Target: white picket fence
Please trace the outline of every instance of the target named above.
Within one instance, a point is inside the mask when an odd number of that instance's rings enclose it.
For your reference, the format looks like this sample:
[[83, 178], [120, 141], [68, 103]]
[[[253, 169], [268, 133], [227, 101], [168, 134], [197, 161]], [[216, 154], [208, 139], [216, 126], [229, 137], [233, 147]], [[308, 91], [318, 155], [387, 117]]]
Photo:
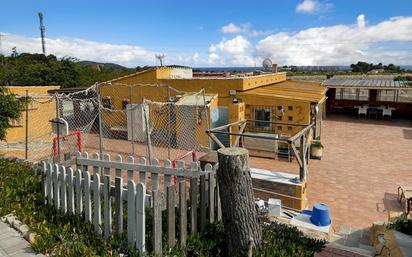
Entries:
[[[159, 161], [155, 159], [148, 165], [146, 158], [141, 158], [137, 164], [130, 155], [123, 163], [120, 155], [115, 155], [115, 160], [111, 161], [110, 155], [106, 154], [101, 158], [96, 152], [90, 159], [87, 152], [77, 153], [74, 168], [52, 163], [42, 162], [43, 182], [43, 192], [45, 203], [65, 213], [80, 215], [84, 214], [85, 222], [92, 223], [96, 234], [102, 234], [107, 240], [112, 234], [121, 235], [126, 230], [128, 242], [133, 245], [142, 253], [146, 251], [146, 222], [145, 211], [148, 207], [153, 214], [152, 245], [155, 254], [161, 256], [163, 247], [162, 242], [162, 212], [167, 210], [167, 229], [168, 247], [173, 248], [177, 241], [181, 244], [186, 244], [187, 236], [198, 231], [204, 231], [207, 221], [211, 223], [221, 219], [221, 209], [216, 177], [216, 168], [206, 164], [204, 171], [200, 170], [198, 163], [190, 162], [190, 168], [186, 167], [184, 161], [177, 161], [177, 167], [173, 168], [169, 160], [165, 161], [163, 166], [159, 166]], [[125, 202], [127, 210], [127, 221], [124, 221], [123, 208]], [[135, 173], [139, 174], [139, 181], [135, 182], [133, 178]], [[176, 228], [180, 231], [178, 241], [176, 237]], [[146, 188], [149, 184], [153, 191], [147, 192]], [[158, 186], [162, 180], [164, 185], [163, 190]], [[180, 221], [176, 224], [176, 210]], [[173, 176], [177, 177], [177, 183], [173, 183]], [[123, 182], [123, 177], [127, 177], [127, 183]], [[198, 208], [200, 214], [198, 219]]]

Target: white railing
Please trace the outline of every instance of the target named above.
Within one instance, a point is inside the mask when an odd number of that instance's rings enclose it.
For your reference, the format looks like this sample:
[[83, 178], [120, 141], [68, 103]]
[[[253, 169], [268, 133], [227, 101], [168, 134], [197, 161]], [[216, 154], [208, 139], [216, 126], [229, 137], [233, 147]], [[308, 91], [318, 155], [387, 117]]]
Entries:
[[[221, 210], [218, 189], [215, 176], [216, 168], [208, 164], [202, 172], [197, 162], [192, 162], [187, 167], [183, 161], [178, 161], [176, 167], [172, 167], [171, 160], [164, 161], [163, 166], [159, 166], [159, 161], [155, 159], [149, 164], [145, 158], [141, 158], [137, 164], [130, 155], [123, 163], [120, 155], [115, 155], [115, 160], [111, 161], [110, 155], [106, 154], [102, 158], [95, 152], [90, 159], [87, 153], [77, 154], [74, 167], [42, 162], [43, 176], [43, 192], [45, 203], [65, 213], [76, 215], [84, 215], [85, 221], [94, 225], [95, 233], [102, 234], [107, 240], [112, 234], [121, 235], [126, 230], [128, 242], [136, 247], [141, 253], [145, 252], [146, 224], [145, 212], [150, 211], [153, 216], [153, 244], [154, 254], [162, 255], [162, 234], [167, 232], [169, 248], [173, 248], [177, 240], [181, 245], [186, 243], [188, 233], [192, 234], [205, 229], [207, 222], [211, 223], [221, 219]], [[167, 228], [163, 233], [162, 222], [162, 211], [167, 211]], [[127, 210], [127, 221], [123, 214], [123, 206], [125, 202]], [[180, 232], [178, 241], [176, 238], [176, 225]], [[179, 222], [174, 221], [177, 215], [179, 218]], [[137, 172], [138, 182], [134, 178]], [[163, 183], [163, 191], [159, 186]], [[200, 214], [198, 218], [198, 208]]]

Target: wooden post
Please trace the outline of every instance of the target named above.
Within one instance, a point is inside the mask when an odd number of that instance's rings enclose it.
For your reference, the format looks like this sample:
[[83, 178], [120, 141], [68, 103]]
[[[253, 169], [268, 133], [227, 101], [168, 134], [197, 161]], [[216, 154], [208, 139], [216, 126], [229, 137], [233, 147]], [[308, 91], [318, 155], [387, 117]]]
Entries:
[[93, 176], [93, 184], [94, 208], [94, 230], [96, 234], [101, 234], [101, 212], [100, 189], [100, 177], [99, 173], [95, 173]]
[[103, 179], [104, 181], [104, 188], [103, 192], [104, 198], [104, 237], [106, 240], [109, 239], [112, 232], [112, 205], [111, 207], [112, 202], [111, 195], [110, 191], [111, 191], [110, 179], [110, 175], [105, 175]]
[[116, 177], [115, 180], [115, 231], [117, 235], [121, 235], [123, 232], [123, 182], [122, 177]]
[[89, 172], [88, 171], [84, 171], [84, 197], [85, 207], [84, 205], [85, 218], [86, 222], [91, 222], [92, 220], [92, 210], [91, 191], [91, 177]]
[[157, 256], [162, 256], [162, 206], [161, 208], [162, 202], [161, 195], [159, 191], [155, 190], [152, 191], [153, 207], [153, 241], [154, 255]]
[[135, 211], [136, 206], [135, 195], [136, 191], [136, 187], [134, 181], [130, 179], [127, 184], [127, 234], [128, 242], [130, 245], [135, 244], [136, 234], [135, 227], [136, 229], [136, 209]]
[[174, 185], [172, 185], [167, 187], [167, 209], [168, 217], [167, 221], [168, 225], [168, 243], [169, 249], [172, 249], [175, 245], [175, 227], [176, 223], [175, 218], [175, 189]]
[[135, 199], [136, 212], [135, 223], [136, 227], [135, 232], [136, 230], [136, 248], [139, 250], [141, 257], [145, 251], [146, 232], [145, 213], [146, 190], [145, 184], [141, 183], [139, 183], [136, 187], [136, 201]]
[[180, 243], [182, 246], [186, 245], [187, 235], [187, 211], [186, 190], [186, 183], [184, 180], [179, 182], [179, 216], [180, 236]]
[[200, 231], [203, 233], [205, 231], [206, 225], [207, 204], [206, 199], [206, 193], [207, 195], [206, 186], [206, 175], [201, 175], [200, 178]]
[[198, 192], [198, 178], [194, 177], [193, 176], [190, 180], [190, 217], [191, 231], [190, 229], [191, 234], [193, 234], [197, 233], [197, 212]]
[[224, 229], [225, 231], [228, 256], [233, 256], [246, 253], [249, 247], [249, 243], [252, 239], [254, 246], [260, 246], [261, 242], [261, 229], [258, 222], [253, 193], [251, 175], [250, 175], [248, 159], [248, 149], [233, 147], [235, 148], [223, 148], [218, 150], [218, 155], [219, 167], [217, 173], [217, 177], [219, 186], [222, 209]]

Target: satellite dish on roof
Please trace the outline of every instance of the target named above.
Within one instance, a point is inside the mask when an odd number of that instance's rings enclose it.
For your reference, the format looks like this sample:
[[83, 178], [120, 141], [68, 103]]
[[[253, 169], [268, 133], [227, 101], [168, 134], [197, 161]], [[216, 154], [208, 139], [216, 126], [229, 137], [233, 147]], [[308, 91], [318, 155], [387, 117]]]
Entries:
[[273, 69], [273, 65], [271, 59], [267, 58], [265, 60], [264, 58], [262, 65], [265, 71], [272, 71]]

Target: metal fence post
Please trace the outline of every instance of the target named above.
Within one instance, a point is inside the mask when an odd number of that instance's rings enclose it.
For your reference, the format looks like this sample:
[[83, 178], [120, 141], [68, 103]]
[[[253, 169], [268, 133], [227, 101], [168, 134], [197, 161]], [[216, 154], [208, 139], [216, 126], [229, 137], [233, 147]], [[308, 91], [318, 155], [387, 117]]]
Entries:
[[25, 108], [25, 113], [26, 117], [25, 122], [26, 127], [25, 132], [25, 160], [29, 159], [28, 158], [28, 131], [29, 133], [28, 126], [28, 90], [26, 90]]
[[170, 101], [170, 88], [168, 85], [167, 90], [168, 99], [167, 97], [168, 114], [167, 122], [168, 122], [167, 126], [168, 136], [168, 159], [171, 160], [171, 141], [172, 143], [171, 136], [171, 107], [172, 105]]
[[99, 150], [100, 156], [102, 156], [103, 146], [103, 134], [102, 123], [101, 106], [100, 86], [96, 81], [96, 91], [98, 103], [98, 110], [99, 128]]
[[143, 106], [144, 118], [146, 131], [148, 152], [149, 163], [151, 166], [152, 162], [152, 148], [150, 135], [151, 133], [149, 129], [150, 129], [149, 122], [148, 114], [146, 108], [148, 105], [145, 98], [144, 100], [143, 98]]
[[59, 99], [57, 94], [55, 94], [56, 102], [56, 117], [57, 117], [56, 121], [57, 131], [57, 152], [56, 161], [60, 162], [60, 112]]
[[131, 129], [131, 137], [132, 151], [132, 155], [133, 157], [135, 153], [134, 138], [134, 116], [132, 98], [132, 85], [128, 85], [129, 87], [129, 93], [130, 105], [130, 109], [128, 110], [126, 109], [126, 120], [127, 118], [127, 111], [128, 111], [130, 111], [131, 123], [130, 127]]

